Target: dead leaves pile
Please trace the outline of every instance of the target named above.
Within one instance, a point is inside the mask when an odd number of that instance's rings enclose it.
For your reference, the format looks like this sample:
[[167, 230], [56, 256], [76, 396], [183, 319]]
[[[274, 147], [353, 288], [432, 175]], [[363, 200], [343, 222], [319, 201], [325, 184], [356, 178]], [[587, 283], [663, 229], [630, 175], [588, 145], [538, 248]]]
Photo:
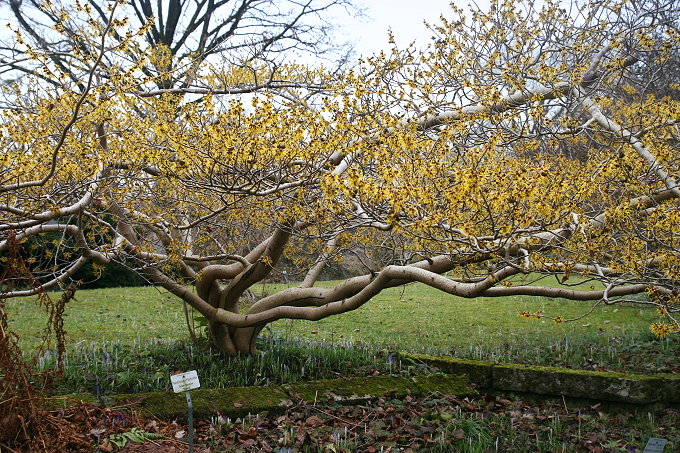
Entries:
[[[173, 447], [177, 453], [186, 450], [186, 443], [176, 438], [175, 434], [179, 431], [186, 430], [186, 428], [174, 422], [166, 422], [141, 416], [135, 404], [120, 405], [115, 407], [103, 407], [82, 402], [59, 410], [42, 411], [40, 415], [40, 426], [33, 427], [41, 431], [39, 436], [34, 433], [27, 433], [19, 439], [19, 443], [5, 444], [0, 449], [3, 453], [26, 452], [36, 453], [51, 452], [90, 453], [94, 451], [107, 452], [119, 451], [134, 452], [172, 452]], [[113, 443], [105, 441], [109, 436], [127, 432], [134, 428], [143, 429], [147, 432], [163, 435], [161, 439], [145, 442], [144, 445], [131, 443], [120, 450]]]
[[[438, 395], [426, 398], [382, 399], [358, 405], [344, 406], [336, 404], [298, 406], [277, 417], [250, 417], [234, 420], [217, 417], [199, 424], [201, 451], [274, 452], [321, 451], [336, 453], [355, 452], [415, 452], [433, 449], [440, 451], [458, 451], [465, 444], [476, 443], [481, 451], [535, 451], [538, 443], [546, 451], [641, 451], [649, 436], [664, 437], [670, 440], [669, 447], [680, 446], [680, 410], [666, 409], [651, 415], [629, 411], [610, 413], [602, 411], [599, 405], [578, 409], [565, 407], [562, 402], [530, 404], [524, 401], [507, 399], [491, 395], [473, 399]], [[654, 417], [655, 428], [647, 428], [645, 417]]]
[[[664, 409], [651, 413], [626, 410], [604, 412], [599, 405], [578, 408], [568, 407], [562, 402], [528, 402], [489, 395], [476, 398], [459, 398], [454, 396], [432, 395], [425, 398], [408, 397], [401, 399], [390, 396], [361, 404], [343, 406], [329, 401], [318, 404], [301, 404], [275, 416], [250, 416], [233, 420], [219, 415], [196, 423], [195, 452], [286, 452], [319, 451], [336, 453], [359, 452], [384, 452], [455, 451], [473, 443], [482, 451], [499, 451], [518, 452], [542, 450], [547, 451], [583, 451], [588, 452], [641, 451], [649, 437], [668, 438], [667, 451], [674, 451], [680, 444], [680, 409]], [[88, 404], [80, 404], [66, 409], [44, 412], [44, 427], [50, 431], [51, 445], [26, 444], [9, 446], [8, 452], [68, 451], [73, 452], [154, 452], [177, 453], [186, 451], [187, 427], [174, 421], [164, 421], [145, 416], [133, 405], [103, 408]], [[108, 439], [134, 430], [163, 435], [157, 439], [127, 443], [121, 450]]]

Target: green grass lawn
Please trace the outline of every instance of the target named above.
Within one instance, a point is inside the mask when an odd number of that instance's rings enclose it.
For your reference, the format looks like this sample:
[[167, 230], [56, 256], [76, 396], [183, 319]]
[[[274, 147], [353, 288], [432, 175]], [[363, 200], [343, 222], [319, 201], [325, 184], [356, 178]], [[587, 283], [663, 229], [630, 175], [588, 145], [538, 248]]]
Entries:
[[576, 322], [557, 324], [550, 320], [525, 319], [518, 316], [519, 311], [535, 312], [541, 310], [547, 314], [569, 318], [576, 317], [584, 313], [593, 305], [589, 302], [577, 302], [558, 299], [538, 299], [525, 296], [465, 299], [444, 294], [432, 288], [419, 284], [413, 284], [405, 287], [388, 289], [376, 296], [368, 303], [356, 311], [314, 322], [294, 320], [282, 320], [272, 324], [272, 329], [280, 332], [286, 337], [314, 338], [329, 341], [345, 340], [350, 342], [399, 347], [406, 350], [432, 352], [447, 352], [454, 350], [520, 342], [527, 343], [568, 338], [595, 337], [604, 339], [648, 330], [649, 323], [657, 318], [655, 311], [639, 306], [600, 306], [589, 316]]
[[[581, 315], [591, 307], [591, 303], [520, 296], [501, 298], [463, 299], [445, 294], [421, 284], [413, 284], [403, 287], [387, 289], [356, 311], [314, 322], [295, 320], [282, 320], [271, 324], [272, 331], [287, 339], [297, 338], [333, 342], [349, 342], [412, 351], [440, 353], [493, 347], [580, 340], [607, 342], [612, 338], [648, 332], [649, 323], [657, 319], [656, 311], [634, 305], [600, 306], [588, 317], [573, 323], [556, 324], [550, 320], [523, 319], [518, 316], [519, 311], [543, 311], [547, 314], [569, 318]], [[183, 339], [187, 336], [181, 301], [172, 295], [150, 287], [119, 288], [78, 291], [74, 300], [67, 304], [64, 323], [69, 344], [118, 340], [124, 343], [154, 339]], [[21, 335], [23, 346], [35, 345], [45, 318], [31, 299], [14, 299], [6, 302], [13, 328]], [[256, 294], [272, 293], [281, 286], [268, 284], [254, 288]]]
[[[124, 343], [131, 343], [138, 340], [159, 339], [186, 339], [186, 327], [181, 300], [172, 295], [151, 287], [134, 287], [132, 288], [113, 288], [77, 291], [74, 299], [67, 304], [64, 316], [64, 327], [67, 333], [67, 344], [72, 345], [79, 342], [98, 342], [118, 340]], [[22, 347], [31, 347], [38, 344], [41, 333], [46, 321], [44, 310], [39, 308], [34, 298], [9, 299], [6, 306], [12, 328], [20, 334]], [[59, 298], [59, 293], [50, 294], [55, 301]]]
[[[390, 359], [399, 351], [454, 355], [463, 358], [542, 365], [648, 373], [680, 371], [677, 359], [680, 345], [677, 338], [663, 341], [655, 340], [649, 331], [649, 324], [658, 318], [654, 310], [633, 305], [600, 306], [587, 318], [571, 323], [557, 324], [550, 320], [525, 319], [518, 316], [519, 311], [539, 311], [567, 318], [579, 316], [591, 308], [592, 303], [527, 297], [463, 299], [447, 295], [419, 283], [403, 287], [388, 289], [356, 311], [318, 321], [282, 320], [274, 323], [262, 335], [259, 348], [270, 353], [230, 361], [209, 352], [200, 351], [188, 343], [182, 302], [174, 296], [150, 287], [81, 290], [67, 305], [64, 318], [68, 351], [63, 381], [58, 391], [64, 393], [84, 391], [109, 393], [147, 391], [167, 388], [171, 371], [175, 369], [199, 369], [211, 386], [252, 385], [290, 380], [332, 377], [345, 372], [361, 374], [413, 372], [410, 362]], [[20, 335], [21, 344], [27, 351], [38, 345], [45, 319], [45, 311], [38, 308], [34, 299], [12, 299], [6, 305], [12, 329]], [[263, 285], [253, 289], [257, 296], [280, 290], [282, 285]], [[38, 365], [49, 369], [55, 366], [53, 353], [41, 357]]]

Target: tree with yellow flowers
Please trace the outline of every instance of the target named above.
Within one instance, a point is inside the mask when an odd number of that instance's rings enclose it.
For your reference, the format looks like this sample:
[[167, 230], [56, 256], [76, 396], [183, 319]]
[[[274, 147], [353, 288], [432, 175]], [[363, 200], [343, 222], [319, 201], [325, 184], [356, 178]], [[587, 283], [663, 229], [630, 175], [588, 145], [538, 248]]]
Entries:
[[[677, 79], [660, 90], [650, 90], [674, 72], [665, 66], [677, 58], [680, 42], [676, 1], [651, 0], [647, 2], [594, 2], [570, 6], [548, 1], [540, 8], [531, 3], [493, 2], [489, 10], [466, 13], [452, 6], [431, 29], [434, 38], [428, 49], [398, 48], [371, 57], [342, 72], [240, 56], [199, 48], [187, 67], [176, 51], [147, 45], [157, 27], [150, 15], [133, 27], [125, 5], [113, 3], [98, 11], [83, 3], [71, 12], [45, 2], [42, 11], [71, 25], [50, 32], [78, 44], [66, 59], [17, 28], [17, 49], [25, 58], [10, 61], [30, 72], [30, 78], [7, 86], [0, 130], [0, 251], [6, 269], [19, 258], [9, 252], [26, 244], [33, 285], [7, 279], [1, 298], [31, 295], [67, 283], [88, 261], [98, 268], [120, 261], [178, 297], [208, 319], [212, 343], [227, 354], [253, 353], [258, 334], [267, 323], [284, 318], [316, 320], [357, 309], [385, 288], [417, 281], [460, 297], [523, 295], [556, 297], [610, 304], [630, 300], [655, 306], [663, 319], [651, 328], [660, 335], [678, 332], [680, 303], [680, 124], [680, 104], [672, 95]], [[283, 271], [284, 262], [299, 283], [241, 307], [250, 287]], [[329, 288], [315, 284], [325, 266], [353, 256], [355, 274]], [[591, 290], [576, 290], [575, 280], [592, 282]], [[548, 278], [561, 282], [558, 288], [544, 284]]]

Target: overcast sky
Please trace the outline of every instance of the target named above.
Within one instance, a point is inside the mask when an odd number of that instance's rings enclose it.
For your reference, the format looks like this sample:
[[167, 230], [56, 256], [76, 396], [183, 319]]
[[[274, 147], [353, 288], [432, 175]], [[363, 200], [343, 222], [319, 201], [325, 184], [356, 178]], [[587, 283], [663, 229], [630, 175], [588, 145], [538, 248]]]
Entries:
[[[345, 19], [349, 22], [341, 24], [342, 30], [346, 30], [346, 38], [351, 42], [355, 43], [357, 53], [366, 55], [388, 49], [387, 30], [391, 28], [398, 44], [402, 47], [414, 40], [419, 44], [425, 45], [429, 42], [430, 34], [422, 22], [437, 23], [440, 15], [450, 16], [449, 0], [356, 0], [355, 4], [361, 8], [365, 8], [367, 17], [362, 20]], [[460, 3], [460, 7], [466, 8]]]
[[[440, 15], [451, 16], [449, 4], [451, 0], [353, 0], [353, 4], [365, 10], [365, 17], [356, 19], [349, 16], [336, 13], [339, 39], [350, 42], [354, 44], [357, 55], [369, 55], [389, 48], [387, 32], [391, 27], [398, 45], [403, 48], [414, 40], [419, 44], [426, 45], [430, 40], [430, 34], [423, 24], [425, 20], [430, 23], [437, 23]], [[2, 1], [0, 1], [0, 23], [3, 27], [0, 31], [0, 36], [4, 36], [5, 29], [4, 25], [9, 20], [10, 15]], [[469, 0], [457, 1], [457, 5], [465, 10]], [[488, 4], [488, 0], [472, 0], [479, 4]]]

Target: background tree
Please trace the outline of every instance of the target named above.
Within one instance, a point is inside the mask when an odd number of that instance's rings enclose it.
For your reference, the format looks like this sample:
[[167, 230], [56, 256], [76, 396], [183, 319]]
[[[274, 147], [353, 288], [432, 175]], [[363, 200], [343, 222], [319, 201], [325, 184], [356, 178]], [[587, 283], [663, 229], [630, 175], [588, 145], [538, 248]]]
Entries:
[[[159, 89], [196, 87], [227, 90], [235, 88], [231, 79], [211, 80], [208, 86], [199, 74], [212, 64], [229, 72], [233, 66], [253, 73], [252, 85], [239, 78], [239, 88], [255, 90], [259, 85], [275, 82], [277, 64], [282, 63], [282, 55], [289, 59], [291, 55], [312, 54], [318, 57], [326, 55], [330, 61], [343, 59], [350, 48], [335, 38], [331, 23], [333, 15], [351, 12], [361, 14], [348, 0], [286, 0], [274, 2], [262, 0], [172, 0], [160, 2], [137, 0], [116, 3], [117, 16], [110, 15], [111, 2], [97, 0], [71, 1], [4, 0], [13, 17], [13, 26], [31, 45], [32, 50], [44, 54], [43, 64], [49, 62], [53, 72], [59, 72], [60, 77], [42, 73], [31, 59], [16, 57], [25, 54], [26, 48], [9, 41], [1, 48], [0, 64], [14, 75], [32, 74], [55, 85], [66, 81], [78, 85], [91, 68], [93, 56], [99, 54], [96, 36], [106, 29], [111, 33], [109, 45], [118, 46], [116, 53], [107, 53], [97, 64], [97, 75], [107, 79], [121, 67], [129, 67], [140, 60], [145, 62], [137, 68], [141, 72], [135, 79], [139, 89], [148, 88], [149, 82]], [[269, 78], [257, 78], [258, 69], [267, 62], [270, 68]], [[144, 29], [133, 42], [129, 39], [131, 30]], [[209, 59], [216, 54], [219, 58]]]
[[[40, 286], [3, 293], [4, 298], [35, 293], [66, 282], [88, 260], [102, 266], [113, 260], [134, 264], [149, 280], [175, 294], [208, 319], [213, 343], [228, 354], [253, 353], [258, 332], [269, 322], [283, 318], [319, 319], [358, 308], [385, 288], [417, 281], [461, 297], [527, 295], [616, 303], [638, 294], [634, 301], [655, 305], [666, 321], [652, 327], [660, 335], [678, 331], [680, 248], [678, 102], [667, 96], [623, 96], [640, 90], [628, 80], [642, 80], [645, 68], [653, 78], [679, 45], [676, 2], [663, 3], [594, 3], [567, 10], [550, 2], [538, 11], [532, 4], [494, 3], [488, 12], [451, 10], [450, 17], [432, 28], [435, 38], [428, 50], [396, 49], [370, 58], [335, 80], [324, 71], [290, 64], [277, 68], [277, 83], [258, 85], [255, 80], [273, 80], [270, 68], [253, 61], [250, 67], [205, 65], [194, 71], [197, 88], [174, 84], [164, 89], [169, 73], [146, 74], [157, 53], [149, 52], [130, 65], [106, 65], [105, 61], [118, 61], [150, 33], [150, 22], [134, 32], [113, 5], [106, 20], [90, 16], [98, 25], [90, 35], [92, 53], [75, 56], [88, 73], [72, 86], [22, 85], [9, 95], [14, 107], [3, 114], [0, 192], [3, 196], [0, 252], [27, 238], [60, 232], [59, 253], [36, 249], [33, 259]], [[283, 259], [301, 269], [300, 283], [242, 307], [242, 297], [252, 286], [278, 272]], [[315, 285], [323, 267], [352, 252], [366, 269], [326, 289]], [[45, 72], [55, 66], [49, 55], [19, 40]], [[239, 84], [260, 90], [247, 103], [237, 97]], [[593, 283], [589, 290], [576, 290], [572, 274]], [[675, 11], [670, 20], [658, 21], [658, 10]], [[140, 80], [163, 89], [140, 91]], [[579, 149], [578, 155], [553, 152], [557, 149]], [[562, 286], [544, 284], [546, 277]]]

